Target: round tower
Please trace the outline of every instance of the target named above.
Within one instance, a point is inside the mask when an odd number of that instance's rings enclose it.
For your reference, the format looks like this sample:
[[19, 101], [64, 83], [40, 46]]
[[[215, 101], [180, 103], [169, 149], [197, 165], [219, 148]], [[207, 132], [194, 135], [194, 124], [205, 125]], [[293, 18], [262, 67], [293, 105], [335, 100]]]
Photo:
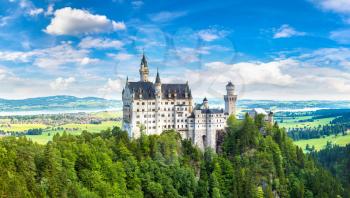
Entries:
[[139, 71], [140, 75], [140, 81], [143, 82], [148, 82], [148, 80], [149, 70], [148, 65], [144, 52], [143, 55], [141, 62]]
[[225, 113], [229, 114], [230, 115], [235, 115], [236, 111], [236, 105], [237, 95], [234, 94], [235, 87], [234, 86], [232, 82], [230, 80], [226, 86], [227, 95], [224, 96], [225, 104]]
[[205, 109], [209, 109], [208, 99], [205, 97], [203, 100], [203, 105]]

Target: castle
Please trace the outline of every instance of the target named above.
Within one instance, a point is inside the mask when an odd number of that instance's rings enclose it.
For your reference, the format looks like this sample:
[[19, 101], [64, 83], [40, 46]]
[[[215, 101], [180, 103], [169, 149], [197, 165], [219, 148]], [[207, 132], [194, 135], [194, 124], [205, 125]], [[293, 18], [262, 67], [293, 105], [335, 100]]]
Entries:
[[149, 67], [145, 55], [143, 54], [139, 70], [140, 76], [140, 80], [136, 82], [129, 82], [128, 77], [122, 93], [123, 109], [123, 129], [127, 131], [130, 137], [135, 138], [139, 138], [142, 132], [149, 135], [156, 134], [161, 134], [163, 131], [173, 129], [179, 132], [182, 138], [189, 139], [201, 149], [208, 147], [216, 150], [216, 144], [217, 132], [224, 129], [226, 125], [226, 120], [229, 115], [235, 115], [237, 95], [234, 94], [234, 85], [230, 82], [226, 85], [227, 95], [224, 96], [225, 104], [225, 110], [221, 109], [215, 109], [209, 108], [209, 102], [205, 97], [203, 103], [194, 105], [191, 91], [188, 82], [181, 84], [168, 84], [162, 83], [158, 70], [154, 83], [149, 81]]

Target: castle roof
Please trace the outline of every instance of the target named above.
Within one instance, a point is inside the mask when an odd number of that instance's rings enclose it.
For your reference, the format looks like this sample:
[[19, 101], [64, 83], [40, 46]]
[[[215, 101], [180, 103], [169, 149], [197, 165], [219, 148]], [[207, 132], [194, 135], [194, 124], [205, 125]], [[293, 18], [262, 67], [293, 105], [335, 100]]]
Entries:
[[[187, 83], [185, 84], [161, 84], [161, 88], [162, 96], [163, 99], [190, 99], [192, 98], [191, 91]], [[155, 88], [154, 83], [150, 82], [144, 82], [140, 81], [138, 82], [129, 82], [127, 86], [134, 95], [135, 100], [136, 99], [141, 99], [150, 100], [155, 99]]]
[[234, 86], [232, 82], [230, 80], [226, 86]]
[[147, 61], [144, 53], [143, 54], [141, 61], [141, 65], [145, 66], [143, 67], [148, 67]]

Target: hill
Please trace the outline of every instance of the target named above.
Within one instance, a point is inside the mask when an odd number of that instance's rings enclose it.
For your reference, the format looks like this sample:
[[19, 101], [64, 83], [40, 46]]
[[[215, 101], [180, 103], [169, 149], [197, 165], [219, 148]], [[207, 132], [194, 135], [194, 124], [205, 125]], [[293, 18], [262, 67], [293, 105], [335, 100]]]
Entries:
[[109, 100], [101, 98], [91, 97], [80, 98], [72, 96], [50, 96], [48, 97], [44, 97], [32, 98], [17, 100], [0, 99], [0, 106], [1, 112], [15, 112], [46, 111], [50, 112], [51, 111], [57, 111], [78, 110], [97, 110], [116, 109], [120, 109], [121, 105], [121, 101]]
[[66, 135], [55, 135], [52, 141], [45, 145], [35, 144], [23, 137], [19, 138], [9, 137], [0, 139], [0, 187], [0, 194], [5, 197], [178, 197], [238, 197], [242, 198], [267, 197], [337, 197], [343, 195], [344, 190], [340, 182], [327, 171], [318, 165], [310, 156], [303, 154], [302, 149], [294, 146], [291, 139], [287, 137], [286, 133], [276, 125], [272, 126], [262, 121], [262, 118], [252, 119], [247, 117], [242, 121], [237, 121], [231, 117], [228, 122], [229, 126], [223, 136], [218, 155], [211, 150], [202, 152], [188, 140], [182, 140], [179, 134], [174, 131], [166, 131], [159, 135], [143, 135], [138, 139], [129, 139], [127, 133], [116, 127], [112, 130], [103, 131], [99, 134], [84, 132], [78, 136]]

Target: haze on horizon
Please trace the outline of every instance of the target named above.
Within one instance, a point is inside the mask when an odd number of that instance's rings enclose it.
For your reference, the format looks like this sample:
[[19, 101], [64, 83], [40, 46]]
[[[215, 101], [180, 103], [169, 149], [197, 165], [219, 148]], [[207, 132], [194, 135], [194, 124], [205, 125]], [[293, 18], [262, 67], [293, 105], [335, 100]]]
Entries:
[[120, 99], [126, 76], [131, 80], [139, 79], [138, 70], [143, 49], [150, 65], [150, 79], [155, 79], [156, 70], [159, 69], [162, 82], [184, 82], [189, 81], [194, 97], [221, 98], [225, 91], [225, 84], [231, 80], [235, 85], [240, 99], [301, 100], [349, 100], [350, 86], [350, 1], [342, 0], [299, 0], [287, 2], [275, 0], [263, 2], [257, 0], [214, 1], [169, 1], [109, 0], [102, 5], [95, 1], [54, 1], [6, 0], [0, 2], [0, 98], [14, 99], [56, 95], [71, 95], [81, 97], [92, 96], [113, 99]]

